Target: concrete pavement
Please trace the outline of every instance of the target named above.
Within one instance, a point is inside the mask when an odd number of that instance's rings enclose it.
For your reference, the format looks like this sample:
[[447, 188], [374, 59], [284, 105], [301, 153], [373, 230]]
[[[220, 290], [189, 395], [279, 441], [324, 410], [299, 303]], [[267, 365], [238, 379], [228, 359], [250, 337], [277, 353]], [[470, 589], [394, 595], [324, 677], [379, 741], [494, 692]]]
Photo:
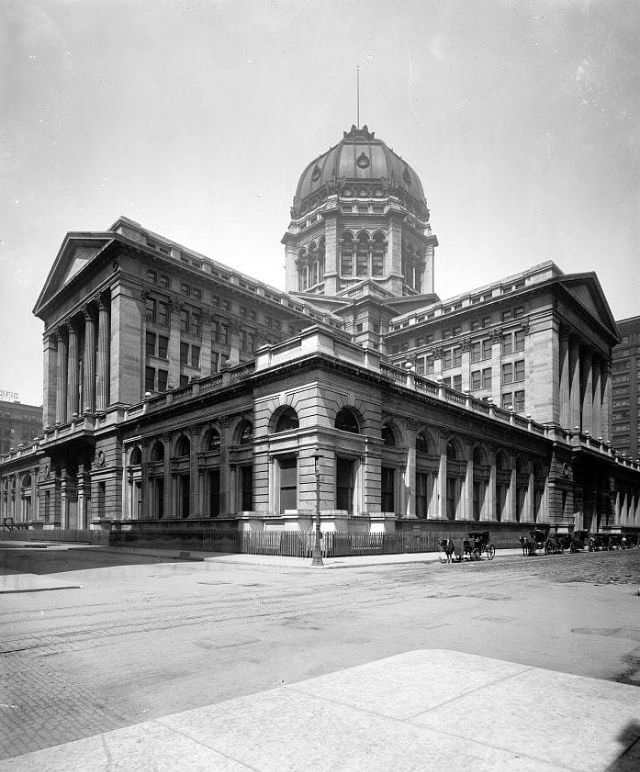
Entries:
[[1, 772], [95, 772], [162, 770], [253, 770], [268, 772], [304, 770], [361, 770], [371, 772], [456, 769], [491, 770], [558, 770], [635, 772], [640, 766], [640, 690], [633, 687], [447, 650], [418, 650], [267, 691], [167, 716], [0, 762]]

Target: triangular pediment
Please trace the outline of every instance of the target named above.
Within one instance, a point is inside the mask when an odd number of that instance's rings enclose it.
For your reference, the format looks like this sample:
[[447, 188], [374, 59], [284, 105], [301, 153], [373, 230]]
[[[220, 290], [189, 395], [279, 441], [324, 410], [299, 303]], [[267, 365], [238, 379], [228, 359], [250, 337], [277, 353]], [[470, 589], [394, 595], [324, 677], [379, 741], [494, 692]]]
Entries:
[[605, 327], [612, 337], [619, 339], [619, 332], [613, 315], [595, 273], [566, 275], [559, 280], [562, 285], [588, 313]]
[[37, 315], [56, 294], [66, 286], [94, 260], [113, 239], [113, 234], [67, 234], [49, 273], [34, 309], [34, 314]]

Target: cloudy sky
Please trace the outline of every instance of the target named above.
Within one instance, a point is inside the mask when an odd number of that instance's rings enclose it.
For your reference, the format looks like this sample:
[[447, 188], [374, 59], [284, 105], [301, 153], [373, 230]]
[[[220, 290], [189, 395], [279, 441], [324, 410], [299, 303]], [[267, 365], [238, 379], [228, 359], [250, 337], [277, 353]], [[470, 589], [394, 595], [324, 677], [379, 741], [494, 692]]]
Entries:
[[596, 271], [616, 319], [640, 314], [640, 3], [635, 0], [312, 0], [186, 0], [165, 3], [161, 0], [0, 0], [0, 389], [19, 392], [22, 402], [41, 403], [41, 322], [30, 313], [66, 231], [103, 230], [122, 213], [170, 238], [282, 288], [284, 284], [282, 237], [299, 174], [308, 162], [337, 142], [356, 119], [355, 67], [361, 70], [361, 121], [411, 164], [422, 179], [440, 246], [436, 253], [436, 291], [444, 298], [551, 258], [566, 272]]

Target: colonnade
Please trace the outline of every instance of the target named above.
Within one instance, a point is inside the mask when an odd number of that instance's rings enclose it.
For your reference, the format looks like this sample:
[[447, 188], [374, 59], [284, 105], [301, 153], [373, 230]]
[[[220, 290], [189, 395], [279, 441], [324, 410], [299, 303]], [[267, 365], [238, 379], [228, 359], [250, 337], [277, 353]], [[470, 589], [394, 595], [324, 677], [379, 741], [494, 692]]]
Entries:
[[583, 433], [608, 439], [610, 433], [609, 420], [609, 412], [611, 381], [609, 362], [593, 349], [574, 336], [562, 330], [560, 334], [559, 359], [559, 418], [561, 426], [568, 430], [578, 429]]
[[60, 323], [45, 335], [45, 389], [44, 426], [67, 423], [80, 414], [105, 411], [109, 403], [110, 316], [109, 300], [101, 297], [95, 301], [86, 304], [82, 311]]

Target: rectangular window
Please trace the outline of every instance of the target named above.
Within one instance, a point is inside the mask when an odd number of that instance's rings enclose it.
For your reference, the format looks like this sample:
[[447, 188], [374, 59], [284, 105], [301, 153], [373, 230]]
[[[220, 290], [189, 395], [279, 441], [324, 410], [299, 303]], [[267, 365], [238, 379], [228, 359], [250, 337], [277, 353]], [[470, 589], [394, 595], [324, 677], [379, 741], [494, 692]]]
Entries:
[[192, 293], [193, 297], [199, 300], [201, 299], [201, 289], [196, 287], [192, 287]]
[[189, 323], [190, 321], [189, 317], [190, 317], [189, 311], [185, 309], [180, 309], [180, 329], [182, 333], [189, 333], [190, 327]]
[[350, 513], [353, 513], [354, 472], [355, 465], [353, 460], [338, 457], [336, 461], [336, 508], [340, 510], [345, 510]]
[[480, 389], [482, 384], [481, 375], [481, 371], [477, 370], [471, 372], [471, 378], [470, 387], [472, 391]]
[[297, 460], [295, 456], [287, 456], [278, 459], [279, 469], [280, 513], [282, 513], [286, 510], [295, 510], [297, 507]]
[[382, 467], [381, 472], [381, 512], [395, 512], [394, 482], [394, 468]]
[[168, 354], [168, 344], [169, 340], [168, 337], [159, 334], [158, 339], [158, 357], [167, 359]]
[[157, 387], [159, 392], [163, 392], [167, 390], [168, 375], [168, 371], [160, 369], [157, 372], [158, 382]]
[[196, 337], [201, 337], [202, 327], [201, 316], [196, 313], [191, 313], [191, 333]]
[[155, 298], [146, 297], [145, 302], [145, 312], [146, 320], [149, 321], [155, 322], [157, 314], [157, 303]]
[[216, 469], [208, 472], [209, 502], [209, 513], [210, 517], [214, 517], [220, 514], [220, 471]]
[[502, 393], [502, 398], [501, 403], [502, 409], [507, 410], [514, 410], [513, 403], [513, 395], [512, 391], [507, 393]]
[[519, 360], [514, 363], [514, 379], [513, 377], [514, 382], [519, 382], [525, 379], [525, 360]]
[[502, 341], [502, 354], [505, 355], [513, 353], [513, 337], [510, 333], [503, 336]]
[[161, 325], [168, 326], [169, 322], [169, 304], [165, 301], [158, 301], [157, 308], [157, 322]]
[[506, 363], [502, 365], [502, 384], [509, 384], [513, 382], [513, 363]]
[[448, 349], [443, 352], [442, 365], [443, 369], [449, 369], [452, 367], [453, 357], [453, 353], [451, 349]]
[[428, 475], [424, 473], [416, 473], [416, 517], [426, 520], [428, 512]]
[[482, 341], [482, 360], [490, 359], [492, 356], [492, 344], [491, 339], [486, 339]]
[[416, 374], [420, 375], [424, 375], [425, 373], [425, 361], [424, 357], [418, 357], [416, 360]]
[[190, 289], [189, 285], [185, 283], [181, 283], [180, 288], [181, 286], [181, 293], [188, 296], [190, 295]]
[[159, 284], [161, 287], [168, 288], [170, 287], [170, 281], [168, 276], [163, 274], [160, 274], [159, 279]]
[[507, 310], [502, 312], [502, 321], [510, 321], [513, 317], [513, 311], [511, 310]]
[[200, 368], [200, 346], [191, 345], [191, 366], [195, 368]]
[[145, 391], [150, 392], [154, 391], [155, 387], [155, 369], [152, 367], [145, 367]]
[[428, 357], [425, 362], [426, 368], [426, 372], [424, 373], [428, 376], [434, 374], [434, 361], [432, 357]]
[[444, 385], [450, 388], [451, 386], [451, 377], [445, 377], [441, 379]]
[[491, 389], [492, 383], [492, 368], [484, 368], [482, 371], [482, 389]]
[[211, 373], [215, 373], [219, 371], [220, 356], [217, 351], [211, 351]]
[[525, 331], [516, 331], [514, 334], [514, 351], [518, 352], [519, 351], [524, 351], [525, 345]]
[[453, 377], [452, 384], [452, 388], [458, 391], [462, 391], [462, 376], [460, 375], [456, 375]]
[[482, 355], [482, 345], [480, 341], [471, 344], [470, 351], [470, 362], [475, 363], [481, 361]]
[[476, 331], [480, 329], [481, 329], [481, 320], [475, 320], [471, 321], [471, 331]]
[[374, 253], [372, 257], [372, 276], [382, 276], [384, 271], [384, 259], [382, 254]]
[[351, 276], [353, 271], [353, 263], [352, 256], [343, 254], [341, 258], [341, 274], [344, 276]]
[[156, 334], [151, 332], [146, 332], [146, 345], [145, 350], [147, 356], [155, 356], [156, 348]]
[[186, 387], [189, 383], [189, 379], [187, 375], [185, 375], [181, 374], [179, 378], [179, 387], [182, 388]]
[[[488, 316], [487, 317], [483, 317], [482, 322], [482, 327], [485, 328], [491, 325], [491, 318], [492, 317]], [[489, 298], [491, 297], [489, 294]]]
[[368, 272], [368, 254], [356, 254], [356, 268], [357, 276], [366, 276]]
[[157, 284], [158, 277], [157, 276], [157, 272], [149, 269], [147, 272], [147, 276], [148, 280], [152, 282], [153, 284]]
[[183, 367], [188, 364], [189, 356], [189, 343], [180, 343], [180, 363]]
[[453, 367], [457, 367], [461, 366], [461, 362], [462, 348], [460, 347], [456, 347], [458, 348], [453, 349]]
[[514, 391], [514, 410], [519, 413], [524, 412], [525, 406], [525, 394], [524, 390]]
[[240, 482], [241, 488], [240, 492], [241, 506], [241, 511], [251, 511], [253, 507], [253, 467], [249, 465], [240, 467]]

